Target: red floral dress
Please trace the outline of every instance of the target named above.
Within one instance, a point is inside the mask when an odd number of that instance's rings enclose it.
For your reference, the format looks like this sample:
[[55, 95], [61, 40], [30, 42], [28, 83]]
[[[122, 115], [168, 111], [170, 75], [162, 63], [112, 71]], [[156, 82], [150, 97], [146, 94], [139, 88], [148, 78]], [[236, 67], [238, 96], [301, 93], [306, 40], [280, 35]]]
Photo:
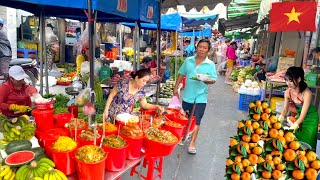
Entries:
[[142, 88], [136, 92], [137, 93], [133, 95], [129, 94], [129, 81], [120, 81], [116, 86], [118, 92], [111, 103], [109, 109], [109, 113], [108, 115], [111, 120], [113, 120], [117, 114], [122, 113], [131, 113], [133, 109], [135, 103], [144, 99], [146, 94], [144, 88]]

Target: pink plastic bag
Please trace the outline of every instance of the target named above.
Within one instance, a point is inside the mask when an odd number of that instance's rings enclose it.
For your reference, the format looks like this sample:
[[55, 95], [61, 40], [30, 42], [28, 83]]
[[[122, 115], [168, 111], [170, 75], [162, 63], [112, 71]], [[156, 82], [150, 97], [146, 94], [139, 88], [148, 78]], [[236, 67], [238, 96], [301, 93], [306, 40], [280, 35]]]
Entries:
[[182, 107], [179, 99], [177, 96], [173, 96], [169, 105], [168, 108], [179, 109], [179, 110], [183, 108]]

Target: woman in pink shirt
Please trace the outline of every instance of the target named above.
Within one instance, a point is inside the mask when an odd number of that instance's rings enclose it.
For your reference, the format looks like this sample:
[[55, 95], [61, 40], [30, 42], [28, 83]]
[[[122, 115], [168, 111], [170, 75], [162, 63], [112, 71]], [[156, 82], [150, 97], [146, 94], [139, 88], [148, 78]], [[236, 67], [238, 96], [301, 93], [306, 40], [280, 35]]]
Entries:
[[236, 42], [231, 42], [227, 49], [227, 69], [225, 83], [227, 84], [231, 84], [231, 81], [230, 83], [229, 78], [231, 74], [236, 60], [237, 60], [236, 51], [237, 46]]

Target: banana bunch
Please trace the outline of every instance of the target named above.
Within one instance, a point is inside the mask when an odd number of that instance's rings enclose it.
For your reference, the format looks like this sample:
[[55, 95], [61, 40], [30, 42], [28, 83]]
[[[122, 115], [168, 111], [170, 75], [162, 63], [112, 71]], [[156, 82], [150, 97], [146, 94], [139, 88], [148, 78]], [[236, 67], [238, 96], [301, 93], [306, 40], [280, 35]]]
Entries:
[[15, 174], [16, 176], [15, 172], [13, 172], [9, 166], [5, 165], [3, 166], [1, 166], [0, 169], [0, 179], [5, 180], [11, 180], [15, 179]]
[[31, 111], [32, 110], [31, 107], [22, 105], [12, 104], [9, 106], [9, 110], [12, 111], [13, 111], [18, 114], [19, 113], [24, 113], [28, 111]]
[[18, 118], [14, 118], [3, 123], [3, 127], [4, 131], [3, 133], [6, 140], [8, 141], [17, 140], [21, 140], [26, 139], [24, 140], [29, 140], [34, 136], [35, 128], [33, 125], [29, 125], [28, 122], [27, 117], [22, 116]]
[[59, 170], [57, 169], [51, 169], [53, 170], [49, 170], [49, 171], [46, 175], [45, 173], [44, 180], [67, 180], [67, 178], [65, 174]]
[[18, 170], [16, 173], [16, 180], [36, 179], [40, 179], [44, 178], [46, 174], [52, 171], [55, 166], [55, 163], [51, 160], [47, 158], [43, 158], [38, 161], [33, 161], [29, 164], [31, 165], [24, 165], [18, 169]]

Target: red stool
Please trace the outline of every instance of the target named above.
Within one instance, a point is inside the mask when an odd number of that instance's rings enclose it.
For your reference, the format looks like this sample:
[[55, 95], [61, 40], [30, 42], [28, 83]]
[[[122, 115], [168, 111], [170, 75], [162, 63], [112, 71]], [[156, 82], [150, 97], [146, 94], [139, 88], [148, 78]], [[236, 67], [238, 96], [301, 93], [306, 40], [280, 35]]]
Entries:
[[[139, 174], [141, 178], [142, 178], [146, 180], [153, 180], [157, 178], [158, 176], [161, 180], [162, 178], [162, 173], [163, 161], [163, 157], [152, 157], [146, 156], [144, 159], [143, 165], [143, 169], [144, 167], [145, 169], [148, 164], [147, 176], [144, 176], [139, 172], [135, 169], [141, 164], [139, 163], [133, 167], [130, 173], [130, 176], [133, 176], [135, 174]], [[154, 175], [154, 170], [157, 170], [158, 172], [159, 173], [155, 176], [152, 175]], [[156, 168], [155, 164], [159, 159], [159, 163]]]

